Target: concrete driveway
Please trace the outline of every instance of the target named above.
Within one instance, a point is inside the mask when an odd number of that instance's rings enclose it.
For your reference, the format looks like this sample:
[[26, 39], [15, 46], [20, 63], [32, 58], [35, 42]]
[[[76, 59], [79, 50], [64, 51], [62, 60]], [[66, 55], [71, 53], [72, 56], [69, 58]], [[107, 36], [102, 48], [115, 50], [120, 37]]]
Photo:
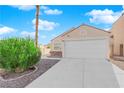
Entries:
[[75, 59], [63, 58], [62, 60], [45, 73], [41, 76], [35, 80], [30, 84], [26, 87], [29, 88], [44, 88], [42, 87], [51, 88], [114, 88], [119, 87], [119, 85], [113, 70], [111, 63], [110, 63], [105, 59]]

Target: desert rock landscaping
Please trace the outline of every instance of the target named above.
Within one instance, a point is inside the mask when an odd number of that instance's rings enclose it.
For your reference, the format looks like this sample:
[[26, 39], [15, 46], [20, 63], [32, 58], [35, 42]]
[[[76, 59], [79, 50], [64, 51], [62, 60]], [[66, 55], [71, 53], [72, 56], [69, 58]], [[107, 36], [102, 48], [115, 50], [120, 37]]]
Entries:
[[29, 84], [30, 83], [44, 73], [54, 65], [58, 62], [60, 61], [58, 60], [42, 59], [42, 60], [38, 62], [39, 63], [34, 66], [37, 68], [30, 71], [28, 71], [21, 73], [12, 73], [12, 72], [8, 74], [5, 76], [0, 76], [0, 87], [3, 88], [22, 88]]

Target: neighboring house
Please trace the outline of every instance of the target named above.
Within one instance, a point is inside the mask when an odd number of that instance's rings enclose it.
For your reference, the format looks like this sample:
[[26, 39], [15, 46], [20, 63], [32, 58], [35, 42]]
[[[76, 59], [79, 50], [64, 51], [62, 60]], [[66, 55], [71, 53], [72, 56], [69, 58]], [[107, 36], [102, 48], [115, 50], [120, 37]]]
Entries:
[[[65, 42], [69, 40], [71, 41], [75, 41], [88, 40], [86, 39], [90, 40], [88, 39], [92, 40], [94, 39], [107, 37], [109, 36], [109, 32], [105, 31], [106, 30], [99, 29], [95, 27], [84, 24], [80, 25], [79, 27], [75, 28], [72, 29], [53, 39], [51, 42], [51, 51], [57, 52], [60, 51], [58, 52], [62, 51], [62, 55], [64, 56], [66, 47], [65, 46], [66, 43]], [[73, 45], [69, 48], [72, 48], [72, 46], [76, 47], [76, 45], [71, 44]]]
[[41, 45], [41, 48], [42, 56], [50, 56], [50, 52], [51, 48], [50, 49], [51, 45], [49, 44], [45, 45]]
[[110, 39], [110, 57], [116, 56], [123, 57], [124, 55], [124, 15], [123, 13], [121, 17], [120, 15], [120, 17], [112, 26], [111, 31], [110, 29], [111, 34]]

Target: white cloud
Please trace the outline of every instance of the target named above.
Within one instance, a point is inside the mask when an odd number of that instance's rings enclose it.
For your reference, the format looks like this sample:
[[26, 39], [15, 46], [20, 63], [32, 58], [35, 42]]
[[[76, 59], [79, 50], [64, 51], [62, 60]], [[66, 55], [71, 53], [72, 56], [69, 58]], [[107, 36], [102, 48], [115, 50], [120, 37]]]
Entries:
[[63, 13], [63, 11], [57, 9], [51, 10], [53, 9], [47, 9], [49, 10], [45, 10], [44, 13], [46, 13], [48, 15], [59, 15]]
[[50, 8], [46, 6], [42, 6], [39, 8], [43, 9], [45, 14], [50, 15], [59, 15], [63, 13], [63, 11], [56, 9], [50, 9]]
[[[49, 7], [45, 6], [40, 6], [40, 9], [43, 9], [45, 14], [50, 15], [58, 15], [63, 13], [63, 11], [56, 9], [50, 9]], [[18, 8], [19, 10], [28, 11], [32, 10], [36, 8], [35, 5], [11, 5], [11, 7]], [[41, 15], [41, 12], [40, 13]]]
[[111, 24], [115, 22], [119, 17], [121, 15], [122, 11], [116, 12], [115, 12], [112, 10], [107, 9], [101, 10], [95, 10], [95, 9], [91, 11], [85, 14], [91, 17], [89, 18], [91, 19], [89, 19], [91, 23], [99, 24], [103, 23], [101, 24]]
[[[59, 25], [58, 23], [45, 20], [43, 20], [39, 19], [39, 30], [48, 30], [48, 31], [52, 30]], [[33, 19], [32, 22], [35, 28], [35, 23], [36, 19]]]
[[46, 39], [48, 37], [46, 35], [42, 35], [41, 37], [42, 39]]
[[[22, 31], [21, 34], [22, 37], [30, 37], [34, 39], [35, 37], [35, 32]], [[37, 35], [39, 36], [39, 40], [42, 39], [46, 39], [48, 37], [45, 35]], [[39, 33], [38, 32], [38, 34], [39, 34]]]
[[17, 8], [20, 10], [29, 11], [35, 9], [35, 6], [33, 5], [12, 5], [12, 7]]
[[22, 30], [21, 35], [28, 37], [30, 37], [34, 38], [35, 34], [35, 32], [31, 32], [23, 31]]
[[49, 9], [47, 6], [40, 6], [40, 8], [44, 10]]
[[57, 36], [56, 34], [52, 34], [52, 36], [53, 38]]
[[124, 5], [122, 5], [123, 11], [124, 9]]
[[0, 35], [1, 35], [14, 32], [16, 31], [16, 29], [9, 27], [5, 26], [1, 26], [3, 27], [0, 27]]

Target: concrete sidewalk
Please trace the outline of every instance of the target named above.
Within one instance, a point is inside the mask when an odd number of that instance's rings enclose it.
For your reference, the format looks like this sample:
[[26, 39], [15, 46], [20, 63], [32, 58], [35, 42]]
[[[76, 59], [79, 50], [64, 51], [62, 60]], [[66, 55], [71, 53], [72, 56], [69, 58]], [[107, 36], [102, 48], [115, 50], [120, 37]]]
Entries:
[[71, 59], [63, 58], [62, 60], [45, 73], [41, 76], [35, 80], [30, 84], [26, 87], [29, 88], [44, 88], [42, 87], [49, 88], [82, 88], [86, 87], [91, 88], [95, 87], [98, 88], [98, 87], [102, 88], [106, 88], [113, 87], [111, 88], [119, 87], [119, 85], [114, 72], [113, 71], [112, 65], [107, 60], [103, 59]]
[[87, 59], [85, 62], [85, 71], [84, 78], [85, 76], [84, 81], [84, 87], [87, 88], [115, 88], [119, 87], [119, 85], [115, 75], [114, 71], [112, 67], [112, 64], [105, 59]]
[[124, 70], [122, 70], [115, 65], [114, 64], [112, 65], [116, 76], [119, 84], [121, 88], [124, 88]]

